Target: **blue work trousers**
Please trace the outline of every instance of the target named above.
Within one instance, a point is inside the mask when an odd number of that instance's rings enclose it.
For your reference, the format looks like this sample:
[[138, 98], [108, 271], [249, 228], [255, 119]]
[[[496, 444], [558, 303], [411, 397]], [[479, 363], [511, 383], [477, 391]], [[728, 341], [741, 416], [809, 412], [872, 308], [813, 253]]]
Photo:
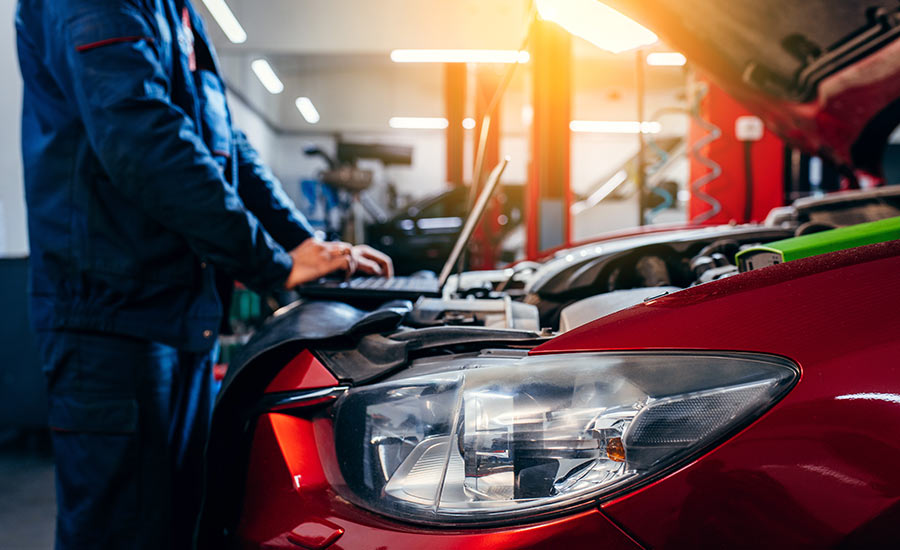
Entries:
[[189, 549], [201, 498], [202, 461], [216, 386], [213, 377], [214, 352], [188, 353], [158, 343], [113, 334], [64, 330], [40, 332], [38, 336], [48, 386], [50, 423], [55, 458], [58, 507], [56, 549]]

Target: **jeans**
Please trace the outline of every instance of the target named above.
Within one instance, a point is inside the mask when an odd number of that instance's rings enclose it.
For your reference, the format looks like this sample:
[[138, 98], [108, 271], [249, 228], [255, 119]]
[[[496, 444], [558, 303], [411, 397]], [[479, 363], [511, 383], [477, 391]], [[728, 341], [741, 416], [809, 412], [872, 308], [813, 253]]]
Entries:
[[216, 387], [212, 374], [215, 352], [186, 353], [162, 344], [119, 335], [64, 330], [37, 333], [48, 387], [50, 424], [55, 458], [58, 507], [56, 549], [189, 548], [200, 504], [203, 455]]

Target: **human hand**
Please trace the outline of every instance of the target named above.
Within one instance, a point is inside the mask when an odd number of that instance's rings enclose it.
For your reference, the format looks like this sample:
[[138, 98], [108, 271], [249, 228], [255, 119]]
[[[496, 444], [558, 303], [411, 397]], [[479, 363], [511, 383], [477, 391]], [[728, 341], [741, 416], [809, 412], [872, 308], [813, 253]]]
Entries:
[[301, 284], [312, 281], [336, 271], [342, 270], [351, 275], [357, 268], [357, 259], [353, 252], [353, 247], [347, 243], [341, 242], [327, 242], [312, 238], [308, 238], [295, 248], [289, 252], [293, 262], [292, 269], [285, 283], [286, 289], [291, 289]]
[[352, 256], [355, 258], [359, 271], [372, 275], [388, 277], [389, 278], [393, 276], [393, 266], [391, 258], [385, 254], [367, 245], [357, 245], [352, 248]]

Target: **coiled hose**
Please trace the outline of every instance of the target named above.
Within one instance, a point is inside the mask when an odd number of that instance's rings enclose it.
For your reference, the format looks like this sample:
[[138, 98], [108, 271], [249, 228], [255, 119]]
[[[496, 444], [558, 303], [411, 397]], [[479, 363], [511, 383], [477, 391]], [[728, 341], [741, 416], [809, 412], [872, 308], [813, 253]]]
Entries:
[[[652, 209], [646, 214], [646, 223], [651, 225], [657, 215], [664, 210], [668, 209], [674, 204], [675, 198], [667, 191], [656, 185], [651, 192], [662, 198], [663, 202]], [[652, 175], [665, 166], [669, 158], [669, 154], [661, 147], [658, 144], [651, 134], [648, 137], [648, 144], [660, 158], [648, 170], [648, 175]], [[656, 120], [657, 116], [655, 115], [650, 120]]]
[[[664, 210], [670, 208], [674, 204], [677, 197], [668, 191], [659, 186], [655, 186], [650, 192], [662, 198], [663, 202], [652, 209], [646, 214], [646, 220], [648, 224], [652, 223], [656, 216]], [[658, 144], [655, 138], [651, 133], [646, 136], [648, 145], [656, 153], [659, 158], [652, 166], [648, 167], [648, 177], [656, 173], [665, 168], [670, 158], [670, 154]], [[649, 120], [657, 120], [662, 116], [668, 114], [684, 114], [692, 117], [692, 111], [681, 107], [663, 107], [652, 114]]]
[[708, 168], [708, 172], [691, 183], [691, 189], [692, 195], [709, 204], [711, 208], [693, 218], [691, 222], [699, 224], [705, 222], [718, 214], [722, 210], [721, 203], [715, 198], [704, 191], [704, 187], [722, 175], [721, 166], [710, 158], [703, 155], [701, 150], [722, 136], [721, 128], [702, 118], [699, 107], [701, 99], [705, 96], [709, 88], [703, 85], [697, 94], [692, 115], [693, 120], [708, 133], [692, 145], [690, 152], [691, 156], [698, 162]]

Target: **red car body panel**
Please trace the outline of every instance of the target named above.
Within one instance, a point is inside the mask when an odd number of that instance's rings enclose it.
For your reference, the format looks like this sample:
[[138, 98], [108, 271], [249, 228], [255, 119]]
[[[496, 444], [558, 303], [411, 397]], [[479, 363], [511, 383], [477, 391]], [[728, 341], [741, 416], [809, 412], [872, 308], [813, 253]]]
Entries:
[[309, 350], [304, 350], [290, 361], [267, 386], [265, 393], [272, 393], [331, 387], [338, 385], [338, 381], [318, 360]]
[[802, 373], [798, 385], [766, 415], [719, 447], [657, 482], [603, 504], [602, 510], [643, 543], [653, 547], [757, 547], [760, 540], [772, 547], [832, 547], [839, 544], [855, 547], [893, 540], [900, 544], [900, 439], [900, 301], [896, 286], [900, 269], [900, 240], [787, 263], [689, 289], [613, 314], [566, 334], [537, 349], [535, 353], [569, 352], [578, 350], [673, 349], [708, 349], [767, 352], [788, 357], [799, 363]]

